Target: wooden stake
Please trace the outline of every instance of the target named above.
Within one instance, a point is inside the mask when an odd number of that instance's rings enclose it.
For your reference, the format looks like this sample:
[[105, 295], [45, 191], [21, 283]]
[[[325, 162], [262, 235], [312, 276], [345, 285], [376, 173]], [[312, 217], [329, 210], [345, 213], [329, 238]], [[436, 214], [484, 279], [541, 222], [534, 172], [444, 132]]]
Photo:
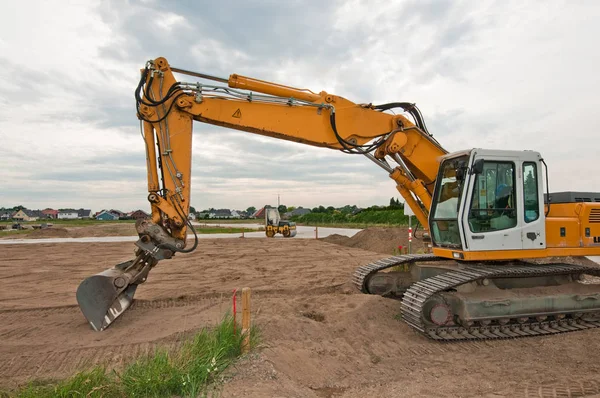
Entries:
[[248, 287], [244, 287], [242, 290], [242, 333], [243, 337], [242, 348], [242, 353], [247, 353], [250, 348], [250, 344], [251, 306], [251, 289]]

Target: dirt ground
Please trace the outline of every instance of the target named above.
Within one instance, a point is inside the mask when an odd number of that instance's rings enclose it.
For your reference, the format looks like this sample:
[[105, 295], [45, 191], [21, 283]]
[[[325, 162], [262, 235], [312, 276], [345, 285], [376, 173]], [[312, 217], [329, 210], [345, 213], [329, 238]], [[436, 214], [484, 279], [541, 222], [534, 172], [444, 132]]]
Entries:
[[511, 340], [453, 343], [434, 342], [416, 333], [398, 319], [399, 302], [361, 294], [348, 283], [355, 267], [388, 255], [316, 240], [300, 239], [202, 239], [196, 251], [161, 263], [151, 272], [148, 282], [138, 288], [135, 304], [107, 330], [99, 333], [91, 330], [76, 305], [75, 291], [81, 279], [129, 258], [134, 251], [131, 243], [5, 245], [0, 247], [0, 386], [11, 387], [32, 378], [43, 379], [64, 376], [90, 365], [104, 362], [116, 366], [159, 345], [174, 347], [189, 333], [215, 323], [230, 306], [232, 289], [251, 286], [253, 321], [261, 330], [262, 346], [230, 371], [223, 393], [224, 397], [354, 397], [377, 396], [420, 397], [558, 397], [591, 396], [600, 392], [600, 330], [589, 330], [552, 336]]

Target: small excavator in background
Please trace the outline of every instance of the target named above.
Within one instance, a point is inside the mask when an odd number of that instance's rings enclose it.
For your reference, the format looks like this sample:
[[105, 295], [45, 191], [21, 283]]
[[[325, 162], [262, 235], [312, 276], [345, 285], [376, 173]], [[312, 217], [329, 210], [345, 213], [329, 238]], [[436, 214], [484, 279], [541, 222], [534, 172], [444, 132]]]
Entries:
[[291, 221], [283, 220], [280, 215], [278, 208], [276, 208], [266, 205], [264, 209], [265, 219], [265, 232], [267, 237], [272, 238], [279, 233], [283, 235], [283, 237], [287, 238], [296, 236], [297, 231], [296, 228], [296, 223]]
[[[228, 79], [172, 67], [164, 57], [146, 62], [135, 92], [136, 108], [146, 152], [151, 220], [137, 221], [136, 257], [83, 280], [76, 293], [80, 309], [94, 330], [104, 330], [131, 305], [135, 291], [159, 261], [194, 251], [198, 244], [197, 234], [188, 219], [191, 183], [192, 124], [196, 121], [365, 157], [386, 172], [431, 239], [433, 253], [395, 256], [358, 267], [351, 279], [360, 292], [399, 299], [402, 319], [415, 330], [434, 340], [450, 341], [526, 337], [581, 330], [600, 326], [600, 284], [589, 283], [591, 277], [600, 276], [600, 267], [567, 260], [600, 254], [600, 193], [548, 192], [548, 169], [540, 153], [530, 150], [467, 149], [449, 154], [429, 132], [420, 111], [413, 103], [359, 104], [326, 92], [317, 93], [233, 74]], [[175, 78], [175, 73], [203, 81], [182, 81]], [[187, 229], [194, 234], [193, 244], [188, 248]]]

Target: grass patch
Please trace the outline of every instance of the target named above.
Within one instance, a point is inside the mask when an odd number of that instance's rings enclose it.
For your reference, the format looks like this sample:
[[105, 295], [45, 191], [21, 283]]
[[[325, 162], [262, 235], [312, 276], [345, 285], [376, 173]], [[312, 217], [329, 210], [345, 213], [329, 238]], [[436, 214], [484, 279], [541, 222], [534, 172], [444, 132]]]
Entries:
[[194, 222], [205, 224], [253, 224], [255, 223], [260, 225], [264, 224], [264, 218], [256, 219], [206, 219], [200, 218], [202, 219], [194, 220]]
[[[242, 354], [242, 335], [238, 324], [235, 333], [233, 318], [227, 314], [218, 326], [211, 329], [203, 329], [182, 345], [180, 349], [172, 353], [161, 347], [149, 355], [140, 357], [120, 371], [107, 369], [99, 366], [87, 371], [81, 372], [65, 380], [54, 382], [31, 382], [17, 391], [0, 393], [0, 397], [16, 397], [20, 398], [39, 397], [106, 397], [192, 397], [205, 396], [220, 390], [224, 380], [223, 374]], [[251, 348], [258, 344], [258, 333], [254, 327], [250, 332]]]
[[27, 234], [33, 231], [31, 230], [0, 230], [0, 237], [3, 236], [11, 236], [16, 234], [17, 235]]
[[0, 221], [0, 225], [10, 225], [18, 223], [22, 225], [39, 225], [44, 223], [63, 226], [84, 226], [100, 224], [104, 224], [117, 223], [122, 224], [135, 223], [136, 220], [115, 220], [105, 221], [93, 219], [39, 219], [41, 220], [24, 222], [22, 221]]

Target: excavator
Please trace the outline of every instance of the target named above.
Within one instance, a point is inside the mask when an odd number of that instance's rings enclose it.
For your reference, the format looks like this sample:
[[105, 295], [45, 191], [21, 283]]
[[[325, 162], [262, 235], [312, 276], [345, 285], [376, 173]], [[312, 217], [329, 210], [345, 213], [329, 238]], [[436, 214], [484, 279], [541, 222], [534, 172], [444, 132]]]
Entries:
[[136, 108], [146, 152], [151, 219], [136, 222], [138, 236], [134, 258], [83, 280], [75, 293], [81, 311], [94, 330], [103, 331], [131, 306], [136, 289], [147, 280], [150, 271], [161, 261], [196, 250], [199, 239], [188, 217], [191, 185], [192, 128], [194, 121], [366, 157], [393, 180], [398, 191], [432, 239], [432, 253], [399, 255], [359, 266], [349, 278], [360, 292], [398, 300], [402, 320], [414, 330], [433, 340], [450, 341], [528, 337], [583, 330], [600, 326], [600, 284], [589, 283], [600, 275], [600, 268], [579, 259], [600, 255], [600, 202], [600, 194], [573, 192], [548, 193], [548, 168], [540, 153], [530, 150], [502, 150], [475, 148], [448, 153], [428, 130], [421, 113], [414, 103], [396, 102], [381, 104], [359, 103], [322, 91], [318, 93], [235, 74], [226, 78], [175, 68], [162, 56], [146, 63], [135, 91]]

